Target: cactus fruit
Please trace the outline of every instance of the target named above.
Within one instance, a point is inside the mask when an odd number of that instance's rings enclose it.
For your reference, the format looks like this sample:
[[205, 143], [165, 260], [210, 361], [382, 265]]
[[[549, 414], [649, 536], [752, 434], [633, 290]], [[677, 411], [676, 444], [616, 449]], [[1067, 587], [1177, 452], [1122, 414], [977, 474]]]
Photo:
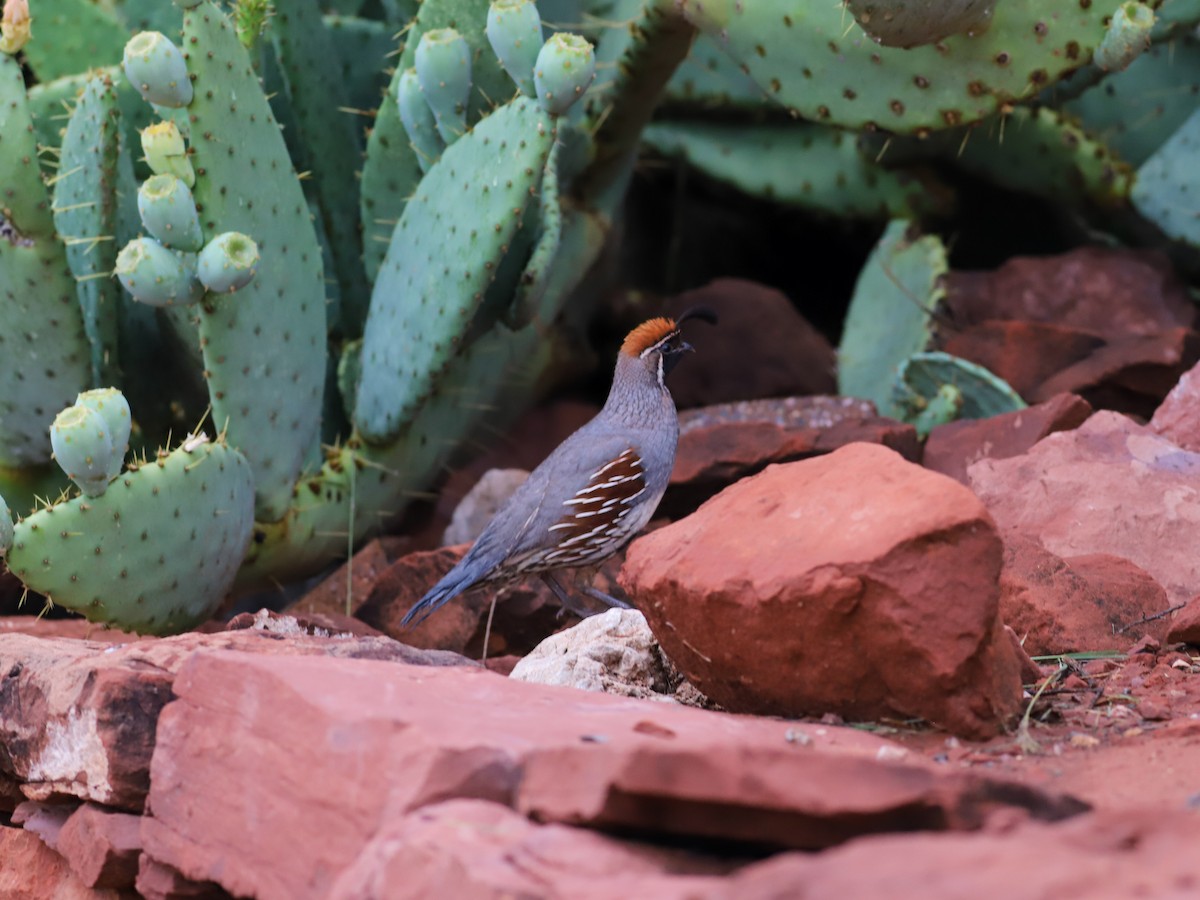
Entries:
[[1153, 9], [1142, 2], [1124, 2], [1114, 13], [1104, 37], [1094, 54], [1094, 64], [1104, 71], [1118, 71], [1126, 69], [1136, 58], [1150, 46], [1151, 35], [1156, 19]]
[[466, 131], [466, 111], [471, 89], [471, 65], [470, 52], [466, 39], [454, 28], [431, 30], [422, 35], [416, 50], [415, 69], [421, 90], [434, 115], [438, 132], [447, 145], [452, 144]]
[[138, 189], [137, 204], [141, 221], [148, 232], [163, 245], [172, 249], [195, 252], [201, 249], [203, 242], [199, 218], [191, 191], [181, 179], [171, 174], [152, 175]]
[[400, 75], [396, 82], [396, 102], [400, 116], [422, 171], [427, 171], [440, 156], [445, 145], [438, 131], [435, 116], [421, 91], [415, 68], [409, 68]]
[[926, 437], [933, 427], [959, 419], [985, 418], [1025, 408], [1026, 404], [1011, 386], [982, 366], [943, 352], [916, 353], [902, 363], [893, 386], [892, 407], [901, 419], [915, 425], [920, 438]]
[[141, 132], [141, 142], [146, 161], [152, 171], [157, 174], [171, 174], [181, 179], [188, 188], [195, 187], [195, 173], [187, 152], [183, 136], [178, 127], [173, 121], [167, 120], [150, 125]]
[[595, 77], [595, 55], [592, 45], [582, 37], [567, 33], [559, 33], [552, 36], [542, 47], [537, 57], [534, 73], [534, 79], [538, 98], [544, 109], [552, 115], [563, 115], [582, 96]]
[[27, 0], [5, 0], [2, 16], [0, 20], [0, 52], [10, 55], [14, 55], [23, 49], [31, 37], [31, 20]]
[[190, 304], [200, 300], [205, 287], [197, 280], [195, 254], [170, 250], [153, 238], [137, 238], [126, 245], [118, 255], [114, 271], [121, 283], [134, 299], [153, 306], [169, 306]]
[[501, 65], [523, 94], [531, 97], [536, 96], [534, 74], [538, 55], [543, 43], [541, 18], [534, 0], [493, 0], [488, 11], [486, 31], [489, 42]]
[[114, 452], [106, 474], [110, 481], [120, 474], [129, 448], [129, 442], [132, 430], [132, 421], [130, 407], [124, 395], [116, 388], [101, 388], [83, 392], [77, 397], [75, 406], [87, 408], [94, 411], [104, 419], [112, 439]]
[[177, 632], [199, 624], [212, 614], [229, 589], [250, 538], [254, 498], [252, 475], [244, 456], [222, 443], [191, 436], [182, 446], [122, 474], [101, 497], [80, 497], [39, 510], [19, 522], [6, 561], [9, 569], [30, 588], [96, 622], [113, 622], [142, 633], [161, 634]]
[[850, 304], [838, 353], [838, 389], [840, 394], [872, 400], [881, 414], [894, 415], [892, 385], [900, 365], [913, 354], [928, 350], [934, 339], [934, 318], [945, 295], [944, 279], [948, 271], [947, 252], [941, 241], [934, 235], [920, 236], [909, 221], [895, 220], [888, 225], [859, 276]]
[[230, 293], [236, 291], [250, 283], [256, 273], [260, 258], [256, 243], [247, 236], [234, 232], [225, 232], [215, 237], [200, 251], [197, 261], [197, 274], [200, 281], [208, 290], [218, 293]]
[[66, 475], [89, 497], [98, 497], [106, 491], [115, 459], [119, 472], [120, 462], [109, 425], [104, 416], [87, 406], [73, 405], [61, 411], [52, 423], [50, 434], [55, 459]]
[[864, 31], [879, 44], [890, 47], [907, 48], [934, 43], [955, 34], [980, 34], [988, 28], [997, 0], [845, 0], [846, 5]]
[[157, 32], [147, 31], [138, 33], [128, 41], [124, 49], [123, 66], [126, 77], [148, 103], [171, 108], [185, 107], [191, 102], [193, 91], [183, 54], [168, 38]]

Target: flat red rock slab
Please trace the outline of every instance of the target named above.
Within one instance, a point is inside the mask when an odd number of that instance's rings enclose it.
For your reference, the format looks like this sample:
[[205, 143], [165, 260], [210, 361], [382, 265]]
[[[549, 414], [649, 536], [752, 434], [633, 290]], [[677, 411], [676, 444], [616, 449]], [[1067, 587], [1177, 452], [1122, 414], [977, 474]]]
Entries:
[[1052, 818], [1079, 812], [1080, 804], [972, 773], [907, 762], [906, 754], [889, 741], [854, 730], [737, 716], [513, 681], [479, 670], [215, 651], [191, 656], [174, 683], [177, 698], [161, 715], [143, 838], [148, 855], [198, 881], [215, 880], [234, 894], [283, 897], [323, 895], [386, 818], [459, 796], [513, 805], [537, 819], [620, 827], [667, 836], [699, 835], [785, 846], [826, 844], [858, 833], [894, 829], [978, 827], [995, 808], [1008, 807]]

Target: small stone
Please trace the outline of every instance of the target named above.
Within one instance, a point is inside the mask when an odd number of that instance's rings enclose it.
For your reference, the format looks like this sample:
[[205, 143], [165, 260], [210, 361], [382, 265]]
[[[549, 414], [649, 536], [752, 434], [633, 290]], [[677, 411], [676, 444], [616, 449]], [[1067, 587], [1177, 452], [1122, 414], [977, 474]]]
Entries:
[[1200, 597], [1194, 597], [1188, 601], [1184, 607], [1175, 613], [1173, 619], [1169, 620], [1169, 628], [1166, 639], [1168, 644], [1183, 643], [1200, 646]]
[[522, 469], [491, 469], [486, 472], [455, 508], [451, 521], [444, 534], [442, 542], [443, 546], [472, 543], [490, 522], [498, 511], [517, 489], [528, 479], [529, 471]]

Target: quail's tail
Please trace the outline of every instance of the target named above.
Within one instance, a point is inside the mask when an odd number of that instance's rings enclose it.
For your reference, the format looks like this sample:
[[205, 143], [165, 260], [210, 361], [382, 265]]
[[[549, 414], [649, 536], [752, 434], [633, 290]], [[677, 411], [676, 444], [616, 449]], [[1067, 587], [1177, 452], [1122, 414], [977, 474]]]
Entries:
[[416, 603], [406, 614], [401, 622], [401, 628], [414, 627], [450, 600], [472, 587], [478, 579], [473, 571], [468, 571], [468, 567], [462, 565], [468, 560], [464, 558]]

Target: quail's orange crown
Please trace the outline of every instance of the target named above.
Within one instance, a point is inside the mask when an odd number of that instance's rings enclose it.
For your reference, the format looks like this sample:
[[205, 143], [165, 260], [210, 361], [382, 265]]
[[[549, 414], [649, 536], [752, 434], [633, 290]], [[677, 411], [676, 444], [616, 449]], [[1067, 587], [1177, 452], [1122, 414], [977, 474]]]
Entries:
[[659, 317], [648, 320], [635, 328], [627, 335], [621, 347], [621, 352], [628, 356], [636, 358], [648, 349], [660, 343], [666, 338], [678, 333], [679, 329], [677, 322], [673, 319], [668, 317]]

